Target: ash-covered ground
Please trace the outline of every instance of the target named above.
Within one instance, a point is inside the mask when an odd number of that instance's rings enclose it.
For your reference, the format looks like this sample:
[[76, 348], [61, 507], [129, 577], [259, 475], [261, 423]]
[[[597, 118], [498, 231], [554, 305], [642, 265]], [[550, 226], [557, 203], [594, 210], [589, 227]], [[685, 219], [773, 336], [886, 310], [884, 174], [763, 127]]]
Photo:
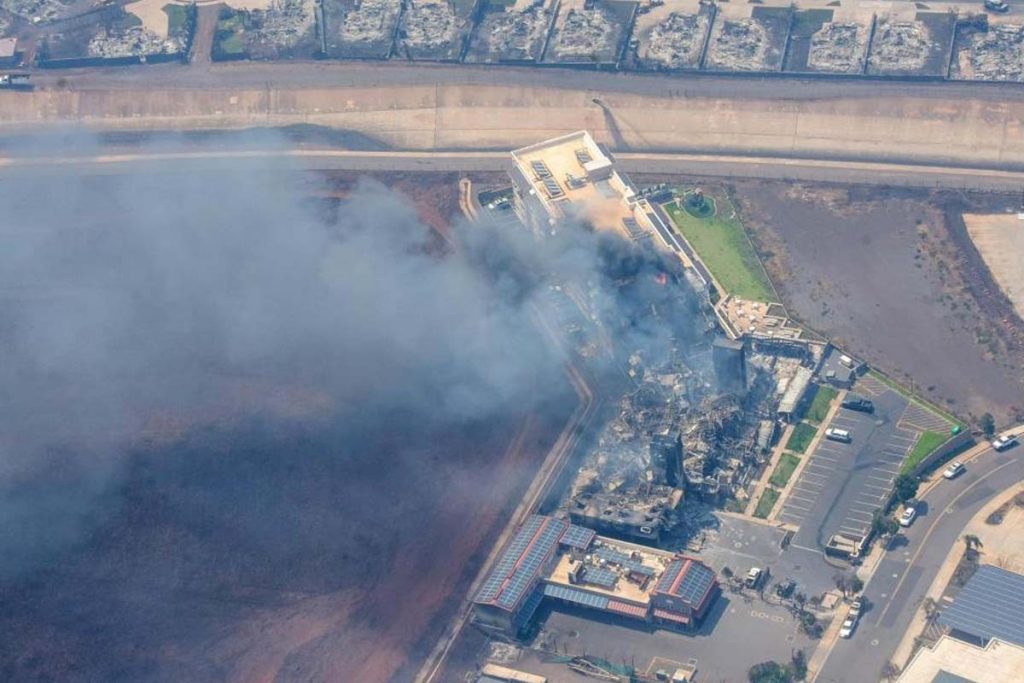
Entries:
[[[3, 178], [0, 194], [8, 210], [0, 236], [0, 344], [6, 359], [0, 374], [0, 510], [5, 520], [0, 549], [0, 679], [14, 681], [407, 681], [436, 640], [533, 473], [578, 403], [562, 372], [563, 361], [532, 323], [533, 273], [498, 243], [475, 238], [452, 249], [429, 227], [451, 222], [457, 189], [454, 179], [396, 179], [414, 199], [373, 182], [323, 181], [250, 160], [182, 174], [170, 166], [152, 174]], [[571, 255], [577, 265], [595, 259], [584, 243]]]

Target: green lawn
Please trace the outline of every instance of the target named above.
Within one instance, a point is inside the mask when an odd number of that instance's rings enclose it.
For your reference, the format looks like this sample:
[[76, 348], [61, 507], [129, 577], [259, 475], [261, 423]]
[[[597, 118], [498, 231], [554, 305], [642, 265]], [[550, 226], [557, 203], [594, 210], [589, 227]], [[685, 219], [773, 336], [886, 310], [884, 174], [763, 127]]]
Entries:
[[786, 449], [794, 452], [800, 454], [804, 453], [817, 432], [817, 428], [809, 423], [800, 422], [794, 429], [786, 445]]
[[772, 485], [781, 489], [785, 487], [799, 463], [799, 458], [789, 453], [784, 453], [780, 458], [778, 463], [769, 480]]
[[925, 458], [929, 455], [942, 444], [950, 438], [949, 434], [927, 431], [922, 433], [904, 462], [901, 468], [901, 473], [910, 473]]
[[814, 398], [809, 408], [806, 416], [809, 421], [819, 424], [824, 420], [833, 401], [838, 396], [838, 391], [830, 386], [819, 385]]
[[174, 36], [185, 28], [188, 15], [186, 6], [167, 4], [162, 9], [168, 16], [168, 36]]
[[777, 299], [771, 284], [740, 221], [736, 218], [734, 209], [729, 201], [721, 197], [713, 197], [716, 208], [715, 215], [705, 218], [695, 217], [683, 208], [677, 208], [674, 203], [665, 204], [664, 208], [675, 224], [725, 291], [739, 298], [770, 303]]
[[759, 518], [766, 519], [773, 509], [779, 497], [779, 492], [771, 488], [766, 488], [763, 493], [759, 501], [754, 512], [754, 516]]

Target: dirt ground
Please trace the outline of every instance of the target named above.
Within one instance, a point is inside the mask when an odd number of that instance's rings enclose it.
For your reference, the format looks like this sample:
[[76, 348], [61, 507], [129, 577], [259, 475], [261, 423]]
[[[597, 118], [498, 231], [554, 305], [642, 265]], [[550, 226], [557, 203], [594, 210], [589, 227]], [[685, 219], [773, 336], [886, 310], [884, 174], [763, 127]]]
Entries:
[[[577, 403], [566, 378], [543, 377], [545, 385], [556, 385], [550, 402], [484, 422], [440, 426], [409, 424], [397, 414], [388, 429], [370, 428], [360, 421], [333, 425], [299, 389], [284, 393], [265, 387], [249, 393], [276, 396], [287, 404], [282, 423], [248, 423], [245, 409], [228, 405], [211, 425], [178, 415], [156, 419], [128, 457], [128, 467], [88, 523], [92, 533], [40, 571], [0, 585], [0, 680], [125, 683], [397, 682], [410, 680], [450, 619], [508, 517]], [[381, 179], [412, 197], [425, 221], [442, 228], [454, 217], [458, 189], [449, 177], [386, 176]], [[338, 176], [331, 196], [344, 196], [355, 177]]]
[[1013, 304], [1018, 316], [1024, 317], [1024, 245], [1024, 222], [1017, 212], [992, 214], [964, 214], [964, 221], [969, 235], [996, 282]]
[[960, 214], [983, 205], [1002, 205], [1010, 199], [902, 191], [760, 183], [736, 184], [734, 192], [742, 213], [791, 314], [855, 354], [908, 383], [965, 418], [988, 411], [1004, 423], [1024, 405], [1024, 356], [1020, 344], [1022, 325], [1005, 296], [998, 289], [967, 236]]

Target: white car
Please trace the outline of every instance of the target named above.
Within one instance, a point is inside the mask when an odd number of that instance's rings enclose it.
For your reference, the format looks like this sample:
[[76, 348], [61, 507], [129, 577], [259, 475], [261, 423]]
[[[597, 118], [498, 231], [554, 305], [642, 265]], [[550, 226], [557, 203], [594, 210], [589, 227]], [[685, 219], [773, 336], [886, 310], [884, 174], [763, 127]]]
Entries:
[[852, 616], [848, 616], [846, 620], [843, 623], [839, 635], [842, 638], [847, 639], [851, 637], [856, 627], [858, 621], [857, 617]]
[[848, 431], [843, 429], [830, 427], [825, 432], [825, 437], [831, 440], [846, 443], [850, 443], [852, 439], [851, 433]]
[[917, 517], [917, 509], [912, 506], [907, 506], [899, 519], [900, 526], [905, 527], [909, 527]]
[[943, 475], [945, 479], [954, 479], [965, 471], [965, 467], [962, 462], [957, 461], [952, 463], [944, 470]]
[[1017, 444], [1018, 442], [1018, 436], [1015, 434], [1009, 434], [997, 438], [991, 442], [991, 447], [997, 451], [1003, 451]]
[[863, 610], [864, 604], [863, 598], [858, 597], [851, 603], [848, 615], [848, 618], [859, 619]]

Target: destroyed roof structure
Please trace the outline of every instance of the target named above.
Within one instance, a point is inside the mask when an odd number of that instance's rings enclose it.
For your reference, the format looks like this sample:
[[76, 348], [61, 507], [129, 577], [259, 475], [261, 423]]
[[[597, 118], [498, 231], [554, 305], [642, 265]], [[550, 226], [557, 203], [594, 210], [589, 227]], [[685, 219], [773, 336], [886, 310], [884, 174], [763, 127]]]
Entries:
[[868, 37], [868, 27], [855, 22], [837, 23], [830, 22], [825, 24], [812, 36], [807, 66], [814, 71], [833, 73], [858, 74], [865, 68]]
[[618, 63], [632, 18], [636, 10], [636, 3], [623, 0], [567, 0], [559, 4], [559, 13], [542, 60], [550, 63], [599, 65], [614, 66]]
[[481, 20], [474, 31], [466, 58], [466, 62], [538, 62], [542, 57], [545, 41], [554, 19], [553, 3], [543, 0], [518, 0], [514, 5], [488, 4]]
[[958, 31], [957, 44], [951, 70], [952, 78], [966, 80], [1024, 82], [1024, 25], [1004, 23], [992, 24], [987, 20], [987, 15], [982, 15], [972, 21], [963, 23]]
[[878, 17], [868, 57], [867, 73], [883, 75], [922, 76], [945, 77], [947, 73], [957, 18], [955, 13], [917, 12], [912, 20], [890, 15]]
[[641, 67], [660, 69], [699, 68], [701, 55], [707, 40], [713, 14], [713, 5], [701, 5], [699, 13], [691, 14], [680, 12], [672, 12], [666, 17], [646, 30], [640, 28], [638, 19], [638, 37], [637, 60]]
[[457, 5], [449, 0], [409, 0], [401, 17], [396, 50], [400, 56], [414, 60], [454, 61], [459, 59], [470, 27], [470, 14], [475, 4]]
[[390, 55], [402, 10], [402, 0], [323, 0], [326, 27], [326, 51], [331, 57], [346, 58], [370, 58], [385, 59]]
[[[705, 61], [707, 68], [728, 71], [781, 71], [792, 15], [792, 8], [756, 7], [746, 7], [719, 9], [715, 19]], [[749, 12], [749, 16], [736, 16], [738, 11]]]

